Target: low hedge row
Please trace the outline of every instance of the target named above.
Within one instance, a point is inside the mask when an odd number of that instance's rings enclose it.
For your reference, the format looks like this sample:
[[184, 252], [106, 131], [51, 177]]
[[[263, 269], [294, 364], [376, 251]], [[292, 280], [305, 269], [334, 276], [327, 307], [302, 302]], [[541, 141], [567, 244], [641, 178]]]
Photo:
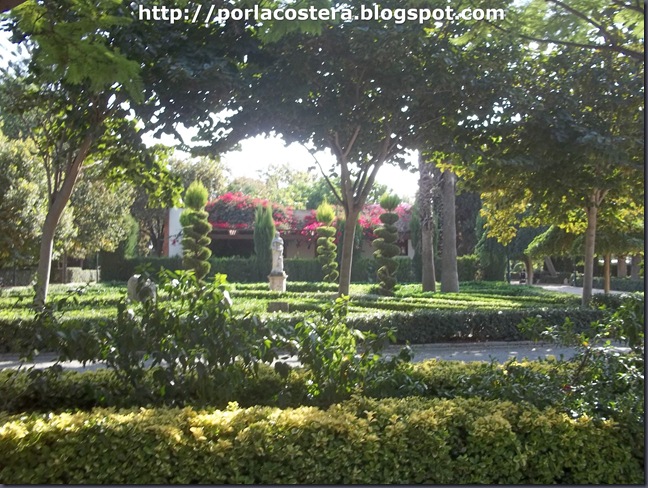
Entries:
[[[579, 330], [586, 330], [590, 324], [604, 316], [604, 311], [575, 308], [559, 309], [555, 308], [508, 310], [421, 310], [405, 312], [364, 312], [365, 309], [352, 308], [347, 320], [348, 325], [360, 330], [370, 330], [376, 332], [383, 328], [391, 328], [395, 330], [398, 343], [422, 344], [459, 341], [466, 342], [531, 340], [530, 336], [518, 327], [525, 318], [541, 315], [553, 324], [562, 324], [568, 316]], [[59, 342], [58, 336], [54, 333], [47, 334], [29, 320], [11, 319], [0, 320], [0, 353], [19, 353], [29, 347], [44, 351], [55, 351]], [[64, 330], [86, 335], [88, 341], [92, 341], [92, 330], [114, 319], [104, 318], [64, 318], [61, 323]], [[292, 313], [268, 314], [261, 317], [262, 321], [277, 320], [293, 326], [302, 319], [306, 311], [319, 309], [319, 305], [312, 303], [296, 303], [290, 304]]]
[[184, 409], [141, 409], [123, 410], [99, 409], [88, 412], [2, 416], [0, 431], [0, 483], [13, 484], [199, 484], [253, 483], [258, 484], [422, 484], [600, 484], [642, 484], [645, 480], [643, 459], [629, 434], [612, 421], [596, 422], [585, 417], [575, 420], [562, 413], [507, 402], [466, 399], [447, 400], [411, 398], [380, 401], [358, 397], [324, 410], [310, 406], [284, 410], [259, 406], [243, 409], [232, 403], [225, 411]]
[[373, 313], [349, 315], [347, 323], [356, 329], [377, 331], [383, 327], [395, 329], [398, 343], [420, 344], [458, 341], [465, 342], [530, 340], [530, 336], [519, 328], [520, 323], [526, 318], [540, 316], [546, 319], [552, 324], [563, 324], [566, 317], [570, 318], [578, 330], [586, 330], [591, 323], [603, 317], [603, 311], [575, 308], [571, 309], [543, 309], [475, 311], [456, 311], [422, 310], [413, 312]]
[[[610, 277], [610, 286], [611, 290], [629, 292], [645, 292], [645, 284], [643, 279], [639, 280], [633, 280], [629, 278]], [[604, 289], [604, 279], [601, 277], [593, 277], [593, 288]], [[576, 286], [583, 287], [583, 280], [582, 276], [578, 276]]]

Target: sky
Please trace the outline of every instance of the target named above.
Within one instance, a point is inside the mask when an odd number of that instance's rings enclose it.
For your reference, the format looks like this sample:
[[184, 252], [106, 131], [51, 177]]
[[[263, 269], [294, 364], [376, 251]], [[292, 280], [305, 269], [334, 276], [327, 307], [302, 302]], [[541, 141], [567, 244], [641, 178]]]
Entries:
[[[245, 176], [257, 179], [259, 171], [264, 169], [273, 164], [279, 164], [287, 163], [297, 171], [304, 171], [315, 164], [313, 159], [306, 148], [298, 144], [286, 146], [280, 137], [265, 137], [259, 136], [242, 142], [239, 151], [232, 151], [221, 155], [221, 160], [228, 169], [231, 178]], [[418, 177], [416, 173], [411, 173], [389, 165], [384, 165], [379, 171], [376, 181], [386, 185], [391, 190], [405, 200], [413, 201], [417, 187]], [[12, 52], [15, 48], [9, 40], [7, 32], [0, 32], [0, 67], [5, 67], [9, 59], [13, 57]], [[329, 165], [334, 164], [334, 157], [329, 153], [318, 153], [317, 157], [322, 165]], [[161, 142], [167, 145], [175, 145], [172, 137], [163, 137], [159, 142], [151, 138], [146, 138], [150, 143]], [[416, 155], [411, 158], [414, 167], [416, 167]]]

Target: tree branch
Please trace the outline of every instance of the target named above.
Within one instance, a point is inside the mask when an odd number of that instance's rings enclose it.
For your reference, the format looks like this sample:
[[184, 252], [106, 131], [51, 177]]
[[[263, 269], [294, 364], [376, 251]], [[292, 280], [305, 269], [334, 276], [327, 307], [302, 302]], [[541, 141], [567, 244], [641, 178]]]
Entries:
[[329, 176], [325, 173], [320, 162], [312, 152], [303, 144], [302, 145], [308, 152], [314, 160], [319, 169], [321, 174], [325, 180], [329, 188], [332, 192], [334, 196], [340, 204], [343, 204], [343, 201], [339, 194], [337, 190], [330, 180]]

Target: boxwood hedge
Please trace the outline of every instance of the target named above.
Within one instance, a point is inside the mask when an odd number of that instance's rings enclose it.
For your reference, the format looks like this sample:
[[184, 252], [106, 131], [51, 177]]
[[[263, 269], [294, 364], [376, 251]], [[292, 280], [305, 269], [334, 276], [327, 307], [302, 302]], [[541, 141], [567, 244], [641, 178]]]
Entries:
[[576, 420], [560, 412], [507, 402], [470, 399], [443, 400], [415, 398], [376, 400], [358, 397], [325, 409], [306, 407], [282, 409], [257, 406], [243, 409], [232, 403], [226, 410], [201, 410], [172, 408], [100, 409], [84, 412], [0, 416], [0, 484], [81, 484], [214, 484], [237, 483], [272, 484], [389, 484], [393, 483], [470, 484], [643, 484], [645, 480], [643, 456], [626, 431], [612, 421], [594, 421], [584, 416]]

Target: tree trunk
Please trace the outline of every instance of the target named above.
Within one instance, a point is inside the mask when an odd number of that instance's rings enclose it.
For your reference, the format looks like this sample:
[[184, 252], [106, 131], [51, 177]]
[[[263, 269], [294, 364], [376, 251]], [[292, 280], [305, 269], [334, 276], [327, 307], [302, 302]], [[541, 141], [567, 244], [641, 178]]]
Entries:
[[620, 255], [618, 256], [617, 257], [617, 277], [622, 278], [627, 278], [627, 272], [628, 272], [626, 260], [626, 255]]
[[555, 277], [557, 276], [557, 273], [550, 256], [546, 256], [544, 259], [544, 262], [550, 274], [550, 276]]
[[81, 173], [82, 165], [86, 158], [94, 139], [89, 133], [84, 139], [75, 158], [67, 169], [61, 188], [50, 197], [50, 203], [43, 227], [37, 272], [36, 294], [33, 303], [38, 307], [44, 306], [46, 302], [49, 288], [49, 280], [51, 269], [52, 253], [56, 229], [63, 212], [69, 201], [78, 177]]
[[604, 256], [604, 290], [605, 294], [609, 294], [611, 289], [610, 282], [610, 271], [611, 255], [607, 252]]
[[532, 258], [530, 256], [524, 255], [524, 260], [526, 275], [526, 283], [524, 283], [528, 286], [532, 286], [534, 281], [534, 277], [533, 262]]
[[584, 307], [588, 306], [592, 297], [594, 261], [595, 241], [597, 222], [597, 215], [598, 209], [597, 205], [592, 205], [586, 209], [587, 219], [587, 227], [585, 235], [584, 264], [583, 282], [582, 303]]
[[420, 215], [421, 227], [421, 243], [422, 291], [427, 291], [436, 292], [436, 280], [434, 256], [434, 238], [435, 228], [433, 199], [437, 183], [435, 179], [434, 165], [430, 163], [426, 163], [421, 154], [419, 157], [419, 188], [417, 196]]
[[459, 292], [459, 286], [457, 264], [456, 231], [455, 202], [455, 191], [456, 177], [454, 173], [449, 170], [444, 171], [441, 183], [443, 220], [442, 225], [441, 276], [441, 292]]
[[350, 287], [352, 264], [356, 225], [358, 220], [359, 210], [354, 210], [345, 215], [344, 232], [341, 250], [341, 255], [339, 283], [338, 295], [349, 295]]
[[67, 278], [68, 261], [66, 252], [64, 252], [61, 258], [61, 274], [59, 278], [60, 279], [62, 284], [64, 284], [68, 283]]
[[630, 278], [633, 280], [640, 280], [640, 267], [642, 259], [641, 255], [637, 254], [636, 254], [632, 256], [631, 267], [631, 274]]
[[422, 289], [425, 293], [427, 291], [436, 292], [436, 282], [434, 258], [434, 229], [425, 227], [422, 226], [421, 236], [422, 270]]

